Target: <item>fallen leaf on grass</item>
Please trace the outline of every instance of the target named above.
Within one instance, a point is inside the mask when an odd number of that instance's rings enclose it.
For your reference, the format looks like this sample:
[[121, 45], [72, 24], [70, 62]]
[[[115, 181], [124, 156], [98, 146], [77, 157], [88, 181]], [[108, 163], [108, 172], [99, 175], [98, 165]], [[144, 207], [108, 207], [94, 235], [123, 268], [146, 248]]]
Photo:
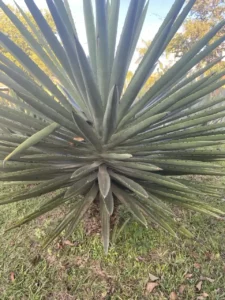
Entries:
[[78, 267], [84, 267], [86, 264], [88, 260], [88, 257], [87, 256], [81, 257], [83, 256], [75, 256], [74, 261], [75, 266]]
[[95, 261], [97, 262], [93, 262], [93, 264], [88, 268], [91, 269], [94, 274], [95, 278], [97, 276], [102, 278], [105, 279], [111, 279], [115, 278], [115, 275], [108, 274], [107, 272], [102, 269], [101, 264], [102, 263]]
[[16, 273], [12, 272], [10, 274], [10, 279], [13, 283], [15, 280], [15, 274]]
[[200, 269], [201, 267], [202, 266], [198, 263], [195, 263], [194, 266], [196, 269]]
[[181, 285], [179, 288], [179, 293], [182, 294], [183, 294], [184, 290], [186, 289], [186, 285]]
[[51, 265], [56, 264], [54, 263], [58, 260], [57, 259], [56, 255], [52, 255], [48, 254], [46, 257], [46, 261]]
[[214, 254], [210, 252], [206, 252], [205, 255], [206, 259], [208, 260], [212, 260], [214, 258]]
[[56, 249], [59, 250], [63, 248], [62, 242], [60, 242], [56, 244]]
[[101, 296], [102, 296], [102, 299], [105, 299], [108, 293], [108, 291], [104, 291], [106, 292], [103, 292]]
[[200, 291], [201, 291], [202, 285], [202, 281], [198, 282], [198, 284], [196, 286], [197, 290]]
[[74, 243], [70, 242], [72, 241], [66, 240], [62, 242], [64, 243], [62, 244], [70, 246], [74, 246]]
[[136, 258], [137, 261], [141, 261], [141, 262], [146, 260], [144, 259], [146, 258], [144, 258], [140, 256]]
[[149, 279], [153, 282], [159, 279], [160, 278], [150, 273], [149, 274]]
[[197, 297], [197, 300], [204, 300], [210, 296], [206, 293], [203, 293], [201, 296]]
[[202, 276], [201, 275], [200, 280], [205, 281], [203, 280], [208, 281], [211, 283], [212, 283], [216, 280], [208, 277], [204, 277]]
[[148, 284], [147, 282], [146, 291], [146, 295], [150, 294], [154, 289], [154, 288], [158, 286], [159, 284], [155, 282], [149, 282]]
[[170, 296], [169, 297], [170, 300], [177, 300], [178, 298], [177, 294], [175, 292], [171, 292]]
[[201, 295], [205, 298], [209, 297], [209, 294], [208, 294], [204, 292], [204, 293]]
[[187, 279], [194, 277], [193, 276], [193, 274], [186, 274], [185, 277]]

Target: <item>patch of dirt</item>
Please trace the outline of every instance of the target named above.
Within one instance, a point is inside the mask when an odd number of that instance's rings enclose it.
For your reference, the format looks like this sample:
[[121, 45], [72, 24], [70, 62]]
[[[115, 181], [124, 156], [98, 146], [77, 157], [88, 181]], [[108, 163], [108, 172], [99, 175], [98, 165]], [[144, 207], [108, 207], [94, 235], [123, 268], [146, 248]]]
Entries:
[[[99, 204], [95, 202], [94, 202], [90, 209], [87, 211], [85, 215], [83, 220], [84, 228], [86, 235], [100, 235], [101, 233], [101, 224], [100, 213]], [[115, 205], [115, 206], [113, 215], [110, 218], [110, 225], [111, 231], [113, 227], [114, 227], [118, 220], [118, 204]]]
[[102, 278], [106, 280], [111, 279], [117, 277], [109, 274], [105, 271], [103, 269], [101, 265], [101, 262], [99, 261], [93, 261], [90, 266], [90, 270], [92, 270], [93, 274], [96, 274], [94, 275]]
[[83, 220], [84, 228], [86, 235], [100, 234], [101, 230], [101, 223], [100, 216], [99, 207], [95, 202], [91, 207], [86, 213]]

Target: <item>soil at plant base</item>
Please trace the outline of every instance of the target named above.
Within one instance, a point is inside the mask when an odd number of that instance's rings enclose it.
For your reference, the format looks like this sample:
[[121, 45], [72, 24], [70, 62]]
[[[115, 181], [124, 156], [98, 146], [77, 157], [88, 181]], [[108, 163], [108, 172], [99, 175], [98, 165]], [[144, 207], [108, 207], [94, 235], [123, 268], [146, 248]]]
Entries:
[[[96, 202], [94, 202], [90, 209], [87, 212], [84, 217], [83, 224], [84, 224], [84, 228], [86, 235], [93, 235], [100, 234], [101, 232], [101, 224], [100, 213], [99, 204], [96, 200]], [[119, 217], [118, 212], [119, 205], [116, 201], [114, 204], [114, 210], [113, 214], [110, 218], [110, 229], [112, 230], [115, 225], [117, 222]]]

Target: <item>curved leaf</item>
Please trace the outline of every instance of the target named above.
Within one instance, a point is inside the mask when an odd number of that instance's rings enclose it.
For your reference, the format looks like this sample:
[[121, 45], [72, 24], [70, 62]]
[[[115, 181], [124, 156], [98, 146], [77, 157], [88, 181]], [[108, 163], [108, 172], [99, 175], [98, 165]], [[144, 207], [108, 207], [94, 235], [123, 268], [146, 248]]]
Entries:
[[132, 180], [127, 177], [117, 174], [112, 171], [109, 171], [110, 176], [118, 182], [125, 186], [125, 187], [129, 189], [137, 194], [138, 194], [146, 198], [148, 198], [148, 194], [144, 188], [136, 182]]
[[74, 121], [77, 126], [87, 141], [89, 141], [97, 150], [101, 150], [102, 148], [101, 142], [100, 141], [97, 135], [89, 124], [83, 119], [78, 115], [73, 113], [73, 115]]
[[110, 217], [105, 204], [102, 198], [100, 196], [100, 214], [101, 218], [102, 234], [102, 239], [105, 253], [106, 253], [107, 255], [109, 246], [110, 232]]
[[107, 169], [106, 165], [101, 165], [99, 166], [98, 175], [98, 179], [99, 189], [102, 196], [105, 199], [109, 193], [111, 185], [111, 180], [108, 172]]
[[134, 203], [136, 202], [133, 197], [126, 192], [119, 188], [115, 185], [112, 185], [112, 190], [115, 195], [127, 208], [134, 216], [137, 220], [146, 226], [147, 226], [147, 223], [145, 218], [141, 212]]
[[36, 133], [30, 137], [16, 148], [13, 152], [8, 155], [4, 160], [5, 163], [7, 161], [16, 155], [21, 154], [23, 151], [36, 144], [48, 136], [54, 131], [58, 128], [60, 127], [60, 125], [56, 123], [53, 123], [48, 126], [40, 131]]
[[113, 133], [116, 127], [118, 105], [119, 103], [119, 94], [118, 87], [116, 86], [114, 86], [110, 92], [106, 107], [106, 108], [103, 120], [103, 142], [106, 143]]
[[74, 207], [66, 216], [62, 221], [52, 232], [46, 239], [43, 244], [43, 248], [45, 248], [70, 224], [71, 228], [70, 229], [70, 235], [80, 221], [87, 210], [92, 203], [95, 199], [97, 195], [98, 190], [96, 184], [94, 184], [83, 200], [84, 201], [78, 201], [75, 205], [74, 203]]

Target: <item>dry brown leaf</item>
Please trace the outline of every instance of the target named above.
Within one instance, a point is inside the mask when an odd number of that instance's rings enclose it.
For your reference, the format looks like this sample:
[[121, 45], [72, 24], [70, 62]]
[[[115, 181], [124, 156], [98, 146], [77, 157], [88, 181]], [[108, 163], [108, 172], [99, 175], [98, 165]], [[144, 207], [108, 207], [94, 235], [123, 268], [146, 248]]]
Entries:
[[211, 283], [212, 283], [216, 280], [208, 277], [205, 277], [201, 276], [200, 279], [201, 280], [205, 281], [203, 280], [208, 281]]
[[199, 281], [197, 285], [196, 286], [197, 290], [200, 291], [201, 291], [202, 285], [202, 281]]
[[52, 255], [48, 254], [46, 257], [47, 262], [52, 265], [56, 262], [56, 259], [57, 261], [56, 255]]
[[205, 255], [206, 259], [208, 260], [212, 260], [214, 258], [214, 254], [210, 252], [206, 252]]
[[74, 246], [74, 243], [70, 242], [72, 241], [66, 240], [62, 242], [64, 243], [62, 244], [70, 246]]
[[158, 280], [160, 278], [150, 273], [149, 274], [149, 279], [153, 282]]
[[[98, 276], [106, 279], [110, 279], [115, 278], [115, 276], [107, 273], [106, 271], [102, 270], [101, 263], [99, 262], [95, 262], [90, 266], [88, 267], [91, 269], [95, 276]], [[82, 260], [82, 257], [81, 258]]]
[[210, 295], [205, 292], [201, 295], [205, 298], [210, 297], [208, 296]]
[[12, 272], [10, 274], [10, 279], [13, 283], [15, 280], [15, 274], [16, 273]]
[[144, 258], [140, 256], [139, 256], [135, 259], [138, 261], [145, 261], [145, 258]]
[[185, 277], [186, 278], [188, 279], [193, 277], [193, 274], [186, 274]]
[[195, 263], [194, 266], [196, 269], [200, 269], [201, 268], [201, 264], [197, 263]]
[[74, 258], [74, 262], [77, 267], [83, 267], [87, 264], [89, 257], [86, 255], [82, 255], [84, 256], [77, 256]]
[[154, 288], [158, 286], [159, 284], [155, 282], [148, 282], [146, 288], [146, 295], [150, 294], [154, 289]]
[[106, 295], [107, 297], [108, 291], [103, 292], [101, 295], [103, 300], [104, 298], [105, 300]]
[[60, 242], [56, 244], [56, 249], [59, 250], [63, 248], [62, 243]]
[[204, 300], [210, 296], [208, 294], [204, 292], [201, 296], [197, 297], [197, 300]]
[[183, 294], [184, 291], [186, 287], [186, 285], [181, 285], [179, 288], [179, 293], [182, 294]]
[[74, 137], [73, 140], [78, 141], [83, 141], [85, 140], [81, 137]]
[[178, 298], [177, 294], [175, 292], [171, 292], [170, 296], [169, 297], [170, 300], [177, 300]]

